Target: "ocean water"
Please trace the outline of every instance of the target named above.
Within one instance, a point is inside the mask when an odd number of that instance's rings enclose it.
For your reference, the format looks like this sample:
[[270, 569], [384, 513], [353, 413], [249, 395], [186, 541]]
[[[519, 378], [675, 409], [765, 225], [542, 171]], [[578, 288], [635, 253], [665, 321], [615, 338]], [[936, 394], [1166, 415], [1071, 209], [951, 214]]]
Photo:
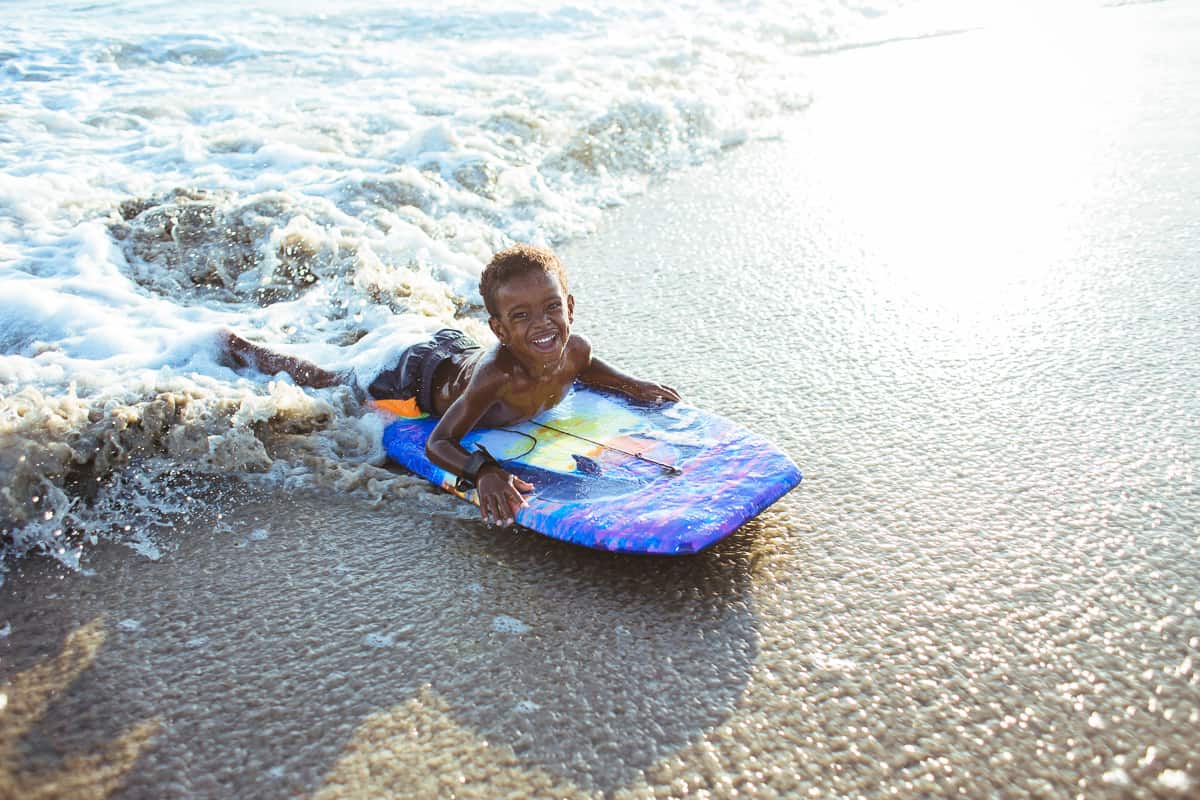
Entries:
[[34, 549], [74, 566], [98, 537], [122, 538], [152, 557], [161, 551], [149, 532], [197, 504], [181, 474], [231, 473], [285, 485], [325, 485], [378, 502], [406, 481], [383, 469], [377, 422], [360, 414], [348, 391], [301, 392], [286, 382], [234, 372], [218, 363], [214, 335], [221, 327], [367, 380], [412, 340], [440, 326], [457, 325], [486, 340], [475, 281], [491, 253], [516, 240], [556, 246], [593, 231], [604, 213], [658, 180], [745, 142], [777, 136], [782, 123], [812, 100], [804, 70], [812, 54], [993, 25], [1025, 28], [1091, 4], [916, 3], [826, 0], [797, 7], [783, 2], [576, 5], [571, 3], [457, 4], [431, 13], [408, 5], [258, 2], [236, 12], [208, 3], [8, 3], [0, 32], [0, 545], [4, 564]]
[[[815, 52], [938, 32], [937, 16], [889, 17], [901, 3], [826, 0], [796, 8], [787, 3], [588, 4], [541, 2], [455, 4], [432, 13], [412, 5], [257, 2], [229, 9], [211, 3], [7, 3], [0, 29], [0, 544], [6, 562], [34, 550], [75, 566], [97, 537], [121, 538], [151, 557], [161, 553], [150, 531], [198, 504], [183, 477], [215, 472], [290, 485], [327, 485], [378, 502], [406, 480], [382, 469], [376, 421], [360, 416], [347, 391], [301, 392], [287, 382], [234, 372], [218, 363], [214, 336], [221, 327], [367, 379], [422, 333], [454, 323], [486, 339], [475, 281], [492, 252], [517, 240], [555, 246], [593, 230], [602, 214], [662, 177], [750, 140], [776, 136], [780, 120], [811, 102], [802, 59]], [[942, 28], [962, 25], [960, 12]]]
[[782, 2], [575, 5], [558, 2], [453, 5], [432, 12], [415, 5], [252, 2], [233, 14], [211, 4], [10, 2], [0, 27], [0, 470], [0, 550], [7, 560], [37, 550], [75, 566], [97, 536], [123, 536], [149, 556], [158, 552], [145, 532], [195, 503], [179, 474], [232, 473], [275, 482], [330, 486], [378, 501], [407, 482], [383, 470], [376, 421], [360, 415], [347, 391], [302, 392], [286, 382], [231, 371], [218, 362], [214, 336], [222, 327], [367, 380], [409, 343], [442, 325], [457, 325], [487, 340], [475, 279], [493, 251], [518, 240], [556, 246], [595, 229], [606, 207], [618, 206], [652, 182], [748, 141], [778, 136], [780, 123], [812, 101], [804, 63], [814, 53], [998, 24], [1025, 26], [1078, 6], [822, 1], [798, 7]]
[[[4, 17], [3, 114], [2, 461], [8, 579], [0, 588], [0, 795], [106, 797], [953, 797], [1190, 798], [1200, 786], [1200, 511], [1196, 486], [1200, 388], [1200, 225], [1200, 14], [1189, 0], [1148, 3], [909, 3], [902, 5], [693, 5], [679, 11], [549, 5], [449, 11], [435, 18], [367, 7], [324, 20], [293, 3], [219, 19], [211, 8], [42, 6]], [[222, 326], [335, 367], [370, 372], [423, 330], [451, 322], [485, 334], [471, 283], [491, 248], [520, 237], [555, 245], [572, 271], [577, 326], [606, 356], [770, 437], [805, 469], [805, 483], [727, 540], [691, 559], [636, 559], [586, 550], [523, 531], [487, 531], [469, 507], [383, 466], [374, 429], [343, 390], [309, 392], [216, 364], [211, 337]], [[107, 108], [128, 109], [124, 123], [92, 130]], [[369, 81], [389, 69], [421, 79]]]
[[74, 566], [98, 536], [124, 538], [150, 557], [160, 551], [149, 531], [196, 504], [180, 474], [233, 473], [288, 485], [327, 485], [378, 502], [405, 480], [383, 470], [376, 420], [360, 416], [348, 391], [304, 393], [287, 383], [234, 372], [218, 363], [214, 336], [221, 327], [368, 380], [412, 340], [443, 325], [458, 325], [486, 340], [475, 282], [490, 253], [517, 240], [555, 246], [594, 230], [605, 209], [619, 205], [654, 181], [747, 141], [777, 136], [781, 122], [811, 102], [804, 60], [818, 53], [989, 25], [1028, 26], [1078, 6], [825, 1], [797, 6], [780, 2], [579, 5], [555, 2], [453, 5], [434, 12], [385, 4], [250, 3], [233, 15], [213, 3], [9, 3], [0, 30], [0, 487], [0, 546], [5, 563], [34, 549]]

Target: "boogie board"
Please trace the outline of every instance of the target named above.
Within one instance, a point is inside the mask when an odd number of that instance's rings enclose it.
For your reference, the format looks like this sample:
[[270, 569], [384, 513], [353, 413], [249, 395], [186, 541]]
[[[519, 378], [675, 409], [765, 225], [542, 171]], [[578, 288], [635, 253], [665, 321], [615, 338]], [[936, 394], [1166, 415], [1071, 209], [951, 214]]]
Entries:
[[[473, 430], [460, 443], [470, 452], [480, 443], [510, 472], [536, 487], [514, 518], [517, 523], [553, 538], [608, 551], [659, 554], [692, 554], [723, 538], [796, 486], [802, 475], [791, 459], [768, 441], [734, 423], [683, 402], [651, 406], [576, 384], [560, 404], [529, 421], [506, 428]], [[376, 409], [393, 417], [383, 432], [383, 444], [390, 458], [450, 493], [478, 505], [476, 491], [457, 492], [456, 476], [428, 461], [424, 445], [437, 420], [428, 416], [399, 416], [417, 413], [411, 401], [374, 401]]]

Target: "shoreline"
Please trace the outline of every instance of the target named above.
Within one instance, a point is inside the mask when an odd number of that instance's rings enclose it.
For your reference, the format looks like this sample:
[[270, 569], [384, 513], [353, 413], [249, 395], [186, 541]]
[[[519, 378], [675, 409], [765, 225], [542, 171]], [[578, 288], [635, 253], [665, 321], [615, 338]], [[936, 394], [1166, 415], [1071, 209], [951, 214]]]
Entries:
[[27, 560], [0, 587], [0, 681], [9, 681], [0, 726], [0, 791], [53, 786], [80, 797], [521, 795], [632, 798], [704, 788], [715, 796], [1027, 794], [1185, 796], [1200, 784], [1194, 733], [1200, 723], [1200, 630], [1193, 605], [1200, 568], [1192, 551], [1195, 401], [1200, 333], [1180, 323], [1200, 301], [1189, 260], [1197, 240], [1200, 111], [1184, 104], [1200, 74], [1188, 37], [1200, 23], [1181, 3], [1104, 9], [1066, 60], [1050, 34], [1032, 33], [1024, 73], [995, 72], [1005, 41], [979, 32], [820, 56], [820, 78], [832, 86], [775, 141], [749, 144], [661, 183], [606, 216], [597, 235], [562, 247], [578, 300], [578, 329], [619, 366], [675, 386], [691, 401], [775, 439], [806, 472], [802, 486], [728, 539], [695, 557], [635, 559], [590, 551], [528, 533], [486, 531], [471, 508], [420, 484], [381, 508], [332, 493], [250, 493], [229, 510], [224, 534], [202, 519], [158, 562], [104, 544], [86, 577]]

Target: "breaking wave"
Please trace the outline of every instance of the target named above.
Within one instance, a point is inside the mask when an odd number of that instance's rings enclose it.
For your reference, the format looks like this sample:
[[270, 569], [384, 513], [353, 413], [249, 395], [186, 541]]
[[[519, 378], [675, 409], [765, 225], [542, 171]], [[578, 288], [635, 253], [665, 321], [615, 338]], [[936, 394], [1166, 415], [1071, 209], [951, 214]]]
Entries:
[[422, 484], [385, 467], [378, 420], [363, 414], [349, 388], [304, 392], [285, 381], [238, 371], [219, 353], [218, 332], [225, 329], [367, 380], [416, 337], [448, 324], [487, 339], [475, 282], [490, 253], [515, 241], [554, 245], [594, 229], [599, 214], [663, 175], [753, 138], [775, 135], [780, 117], [809, 103], [802, 58], [838, 42], [853, 42], [898, 2], [823, 1], [800, 10], [781, 2], [577, 6], [530, 1], [503, 12], [462, 4], [435, 14], [349, 3], [336, 10], [263, 0], [232, 16], [200, 7], [149, 3], [79, 8], [17, 2], [0, 62], [0, 343], [0, 549], [6, 559], [40, 551], [78, 568], [90, 544], [105, 536], [152, 555], [169, 546], [171, 521], [210, 508], [217, 481], [332, 487], [377, 503], [423, 490]]

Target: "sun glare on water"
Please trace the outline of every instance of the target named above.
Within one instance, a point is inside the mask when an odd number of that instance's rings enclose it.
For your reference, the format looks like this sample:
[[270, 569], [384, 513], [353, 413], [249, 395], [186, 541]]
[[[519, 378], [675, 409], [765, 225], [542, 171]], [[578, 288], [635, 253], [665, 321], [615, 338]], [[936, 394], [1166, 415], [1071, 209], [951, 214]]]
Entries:
[[[880, 70], [874, 53], [862, 53], [858, 69], [871, 72], [871, 81], [853, 75], [856, 97], [834, 87], [818, 97], [817, 114], [823, 101], [844, 104], [860, 121], [841, 128], [838, 141], [828, 143], [831, 162], [830, 186], [855, 213], [855, 244], [864, 252], [864, 292], [901, 314], [910, 333], [934, 326], [958, 339], [957, 348], [1005, 337], [1048, 309], [1072, 304], [1087, 280], [1078, 270], [1092, 236], [1089, 213], [1110, 174], [1105, 161], [1121, 129], [1120, 104], [1136, 92], [1136, 71], [1109, 63], [1099, 76], [1093, 66], [1104, 59], [1105, 36], [1117, 35], [1097, 12], [1081, 12], [1072, 4], [1038, 16], [1024, 5], [999, 15], [987, 29], [908, 48], [910, 66], [899, 75]], [[893, 120], [885, 136], [879, 137], [879, 119]], [[1111, 108], [1114, 119], [1096, 117], [1096, 108]], [[864, 102], [862, 86], [874, 94]]]

